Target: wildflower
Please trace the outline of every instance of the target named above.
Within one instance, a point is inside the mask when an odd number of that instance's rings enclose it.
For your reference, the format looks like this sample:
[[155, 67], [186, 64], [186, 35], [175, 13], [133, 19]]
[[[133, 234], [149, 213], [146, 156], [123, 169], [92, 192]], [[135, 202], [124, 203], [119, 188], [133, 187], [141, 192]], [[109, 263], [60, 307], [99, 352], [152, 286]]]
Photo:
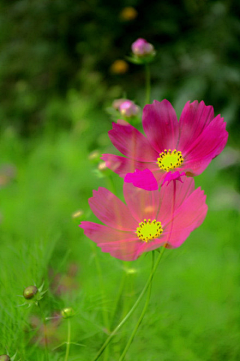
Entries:
[[170, 248], [175, 248], [180, 246], [194, 229], [201, 225], [206, 215], [207, 210], [207, 206], [205, 202], [206, 197], [200, 188], [194, 190], [194, 179], [185, 177], [184, 183], [173, 181], [168, 186], [161, 187], [160, 191], [148, 191], [135, 187], [130, 183], [124, 183], [124, 192], [125, 204], [107, 189], [100, 187], [97, 191], [93, 191], [93, 197], [89, 199], [89, 204], [94, 214], [106, 225], [102, 225], [87, 221], [81, 222], [80, 227], [84, 229], [84, 234], [97, 244], [101, 248], [103, 252], [108, 252], [114, 257], [127, 261], [136, 260], [143, 252], [147, 252], [163, 246]]
[[122, 60], [117, 60], [113, 62], [110, 68], [110, 70], [112, 73], [119, 74], [123, 74], [127, 72], [129, 68], [129, 66], [126, 61]]
[[168, 171], [179, 171], [183, 172], [188, 176], [195, 176], [201, 174], [209, 164], [213, 158], [220, 154], [226, 144], [228, 136], [226, 129], [226, 124], [219, 114], [214, 118], [214, 111], [212, 106], [206, 106], [202, 100], [199, 104], [196, 100], [193, 103], [187, 102], [178, 121], [175, 111], [169, 101], [165, 100], [159, 102], [155, 100], [152, 104], [146, 105], [143, 110], [143, 128], [147, 136], [145, 136], [130, 124], [124, 125], [113, 123], [113, 129], [109, 131], [109, 136], [113, 144], [125, 157], [109, 154], [103, 154], [102, 158], [106, 163], [109, 168], [122, 177], [125, 177], [127, 173], [134, 172], [136, 169], [141, 170], [149, 169], [153, 174], [159, 183], [162, 184], [163, 179]]

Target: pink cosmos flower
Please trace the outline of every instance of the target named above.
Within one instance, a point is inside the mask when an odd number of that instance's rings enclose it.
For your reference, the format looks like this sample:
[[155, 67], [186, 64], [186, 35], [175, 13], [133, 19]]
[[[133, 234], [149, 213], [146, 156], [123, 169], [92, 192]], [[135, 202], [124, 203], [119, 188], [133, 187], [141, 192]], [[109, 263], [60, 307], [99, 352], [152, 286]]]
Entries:
[[113, 129], [109, 131], [109, 136], [113, 144], [125, 157], [109, 154], [103, 154], [102, 158], [106, 163], [107, 166], [122, 177], [128, 173], [133, 172], [137, 169], [141, 171], [147, 168], [151, 171], [160, 184], [168, 171], [184, 171], [187, 176], [196, 176], [203, 172], [210, 162], [214, 158], [222, 151], [226, 144], [228, 136], [226, 129], [226, 124], [219, 114], [214, 118], [214, 111], [212, 106], [206, 106], [202, 100], [199, 104], [197, 101], [191, 102], [187, 102], [178, 121], [175, 111], [170, 102], [165, 99], [161, 102], [155, 101], [151, 104], [145, 106], [143, 110], [143, 126], [146, 136], [125, 121], [125, 125], [113, 123]]
[[93, 191], [93, 197], [88, 200], [93, 213], [106, 225], [97, 224], [92, 222], [86, 221], [81, 222], [80, 227], [84, 229], [84, 234], [97, 244], [102, 250], [121, 260], [129, 261], [136, 260], [142, 253], [156, 249], [161, 246], [171, 248], [175, 248], [180, 246], [194, 229], [201, 225], [207, 213], [207, 206], [205, 202], [206, 197], [200, 188], [194, 190], [194, 179], [185, 177], [183, 183], [175, 181], [170, 182], [168, 186], [163, 186], [160, 191], [148, 191], [135, 187], [130, 183], [124, 183], [124, 192], [125, 204], [113, 194], [105, 188], [99, 187], [98, 191]]

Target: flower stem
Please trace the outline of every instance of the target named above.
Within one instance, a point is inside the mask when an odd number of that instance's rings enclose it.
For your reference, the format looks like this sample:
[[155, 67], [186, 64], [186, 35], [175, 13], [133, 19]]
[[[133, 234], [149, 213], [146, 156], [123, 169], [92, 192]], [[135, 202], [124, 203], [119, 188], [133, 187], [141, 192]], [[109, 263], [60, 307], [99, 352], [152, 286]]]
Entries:
[[67, 339], [66, 348], [66, 352], [64, 361], [67, 361], [68, 359], [70, 349], [71, 333], [71, 327], [70, 318], [67, 319], [68, 325]]
[[120, 304], [121, 298], [125, 284], [126, 279], [127, 277], [125, 269], [124, 269], [121, 281], [119, 288], [118, 294], [116, 298], [114, 309], [114, 311], [112, 313], [112, 319], [110, 327], [111, 330], [113, 327], [113, 323], [116, 317], [117, 312], [119, 304]]
[[92, 361], [94, 361], [98, 360], [100, 356], [113, 337], [117, 332], [123, 325], [128, 319], [130, 317], [137, 307], [142, 298], [146, 292], [149, 286], [152, 281], [153, 276], [162, 257], [165, 247], [163, 246], [160, 252], [155, 265], [153, 268], [151, 273], [148, 279], [146, 284], [143, 289], [136, 301], [130, 310], [127, 314], [123, 319], [111, 333], [102, 346], [95, 357]]
[[151, 88], [150, 75], [150, 71], [149, 64], [145, 64], [145, 68], [146, 80], [146, 100], [145, 104], [149, 104], [150, 102], [150, 96]]
[[[138, 329], [146, 312], [150, 300], [152, 284], [152, 278], [148, 288], [148, 292], [146, 300], [145, 305], [140, 316], [136, 325], [126, 346], [125, 347], [123, 352], [119, 359], [119, 361], [123, 361], [126, 354], [131, 344]], [[153, 250], [152, 252], [152, 269], [151, 274], [153, 274], [154, 264], [154, 256], [155, 254]], [[164, 246], [163, 248], [165, 249]]]

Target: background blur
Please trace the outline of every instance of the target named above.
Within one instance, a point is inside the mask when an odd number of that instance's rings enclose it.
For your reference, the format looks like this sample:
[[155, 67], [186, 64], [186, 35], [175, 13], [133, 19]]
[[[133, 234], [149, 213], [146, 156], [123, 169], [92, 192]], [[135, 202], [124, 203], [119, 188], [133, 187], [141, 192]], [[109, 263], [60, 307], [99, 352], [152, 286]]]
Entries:
[[[152, 90], [151, 99], [171, 101], [179, 117], [186, 101], [202, 100], [225, 118], [230, 136], [226, 149], [195, 182], [205, 190], [209, 210], [205, 222], [178, 250], [168, 251], [155, 279], [152, 300], [137, 341], [133, 345], [126, 360], [151, 361], [171, 361], [240, 360], [239, 266], [240, 156], [240, 98], [240, 2], [236, 0], [215, 1], [209, 0], [112, 1], [102, 0], [0, 0], [0, 11], [0, 240], [0, 319], [1, 325], [0, 354], [8, 351], [12, 355], [17, 351], [21, 359], [44, 361], [44, 353], [39, 352], [40, 342], [31, 343], [32, 335], [29, 325], [29, 311], [15, 306], [23, 302], [17, 297], [30, 283], [40, 285], [44, 279], [46, 289], [53, 290], [52, 283], [68, 279], [63, 292], [57, 294], [50, 290], [45, 297], [45, 315], [48, 316], [63, 307], [70, 306], [77, 310], [79, 316], [74, 319], [73, 339], [85, 347], [71, 346], [72, 353], [86, 360], [98, 350], [104, 338], [101, 306], [110, 309], [123, 268], [122, 263], [99, 251], [91, 241], [85, 238], [78, 225], [82, 219], [94, 220], [88, 205], [88, 199], [99, 186], [111, 187], [114, 181], [116, 194], [122, 197], [122, 180], [110, 173], [110, 180], [98, 170], [99, 154], [113, 150], [107, 132], [111, 127], [111, 120], [106, 111], [116, 98], [126, 97], [133, 100], [140, 106], [144, 106], [145, 84], [144, 68], [125, 61], [131, 52], [131, 44], [141, 36], [154, 45], [157, 53], [155, 61], [151, 64]], [[125, 296], [128, 305], [134, 300], [143, 286], [149, 272], [150, 258], [146, 256], [127, 266], [134, 268]], [[106, 293], [105, 297], [96, 286], [96, 256], [102, 266]], [[119, 338], [128, 336], [129, 330], [125, 330], [114, 343], [109, 360], [115, 360], [120, 353]], [[60, 360], [65, 347], [59, 347], [50, 360]], [[60, 327], [57, 345], [64, 341], [65, 324]], [[77, 271], [71, 271], [72, 264], [77, 265]]]

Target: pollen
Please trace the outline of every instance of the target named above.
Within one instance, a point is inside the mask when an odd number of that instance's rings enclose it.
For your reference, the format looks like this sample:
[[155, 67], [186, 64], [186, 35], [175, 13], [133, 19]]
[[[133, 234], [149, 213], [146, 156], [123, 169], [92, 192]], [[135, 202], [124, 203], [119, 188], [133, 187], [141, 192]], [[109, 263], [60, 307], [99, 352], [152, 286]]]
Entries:
[[165, 149], [164, 151], [159, 154], [159, 158], [157, 158], [157, 163], [159, 167], [160, 168], [165, 171], [170, 171], [170, 170], [175, 168], [180, 167], [184, 160], [183, 155], [182, 157], [182, 152], [175, 149], [173, 150], [169, 149]]
[[144, 221], [140, 223], [136, 230], [136, 233], [139, 239], [145, 242], [147, 242], [153, 239], [160, 237], [163, 231], [163, 229], [161, 225], [161, 222], [157, 222], [155, 218], [154, 220], [148, 219], [144, 219]]

